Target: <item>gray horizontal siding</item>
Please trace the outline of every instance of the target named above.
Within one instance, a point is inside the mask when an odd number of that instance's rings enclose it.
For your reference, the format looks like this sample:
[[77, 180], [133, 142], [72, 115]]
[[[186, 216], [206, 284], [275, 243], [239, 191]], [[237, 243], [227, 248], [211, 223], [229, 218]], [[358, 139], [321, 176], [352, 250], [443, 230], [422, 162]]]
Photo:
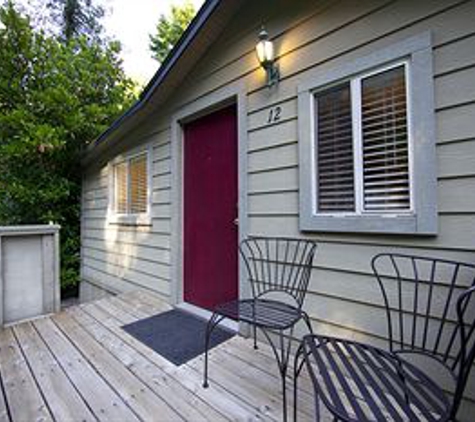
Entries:
[[83, 281], [89, 281], [109, 290], [119, 292], [137, 288], [143, 288], [155, 291], [165, 298], [170, 296], [170, 238], [171, 234], [170, 165], [170, 153], [169, 128], [157, 130], [151, 128], [148, 133], [143, 131], [138, 136], [144, 144], [152, 142], [152, 187], [151, 226], [133, 227], [110, 223], [107, 218], [109, 202], [109, 178], [107, 165], [84, 177], [82, 208], [82, 248], [81, 252], [82, 262], [81, 272]]

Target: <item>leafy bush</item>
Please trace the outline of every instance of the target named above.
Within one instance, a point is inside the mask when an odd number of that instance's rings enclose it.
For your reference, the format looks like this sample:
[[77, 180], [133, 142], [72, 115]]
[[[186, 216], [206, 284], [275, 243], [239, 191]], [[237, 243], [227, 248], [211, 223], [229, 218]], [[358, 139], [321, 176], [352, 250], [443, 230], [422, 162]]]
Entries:
[[121, 46], [116, 42], [92, 43], [81, 35], [66, 41], [33, 29], [27, 16], [20, 14], [12, 2], [8, 2], [0, 11], [0, 115], [0, 225], [17, 224], [46, 224], [52, 221], [61, 225], [61, 257], [62, 261], [61, 280], [63, 289], [71, 289], [78, 285], [81, 179], [80, 157], [85, 146], [100, 134], [133, 100], [133, 82], [124, 75], [118, 55]]

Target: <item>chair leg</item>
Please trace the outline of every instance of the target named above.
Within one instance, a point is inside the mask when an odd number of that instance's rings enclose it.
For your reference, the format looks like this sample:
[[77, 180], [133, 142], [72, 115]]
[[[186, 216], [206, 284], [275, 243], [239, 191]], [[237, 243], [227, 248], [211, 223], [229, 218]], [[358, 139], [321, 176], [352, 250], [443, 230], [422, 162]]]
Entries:
[[309, 333], [313, 335], [313, 329], [311, 324], [310, 319], [308, 315], [305, 311], [301, 311], [303, 320], [304, 320], [305, 324], [306, 324], [309, 331]]
[[404, 369], [402, 365], [402, 363], [398, 358], [397, 363], [397, 372], [400, 379], [404, 387], [404, 395], [405, 401], [408, 406], [410, 406], [410, 402], [409, 391], [407, 387], [406, 378], [404, 374]]
[[286, 422], [287, 420], [287, 400], [286, 379], [286, 375], [285, 371], [282, 375], [282, 380], [283, 400], [283, 421]]
[[253, 332], [254, 348], [256, 350], [258, 350], [257, 341], [257, 328], [256, 324], [253, 324]]
[[209, 343], [212, 331], [224, 318], [224, 317], [214, 312], [207, 324], [205, 335], [205, 348], [204, 369], [204, 373], [203, 388], [208, 388], [209, 385], [208, 380], [208, 361]]
[[279, 366], [279, 370], [281, 375], [282, 385], [283, 409], [283, 421], [286, 422], [287, 420], [287, 386], [286, 379], [288, 364], [288, 360], [285, 359], [284, 339], [284, 335], [283, 330], [280, 330], [280, 346], [281, 360]]
[[279, 340], [280, 346], [275, 343], [275, 342], [269, 334], [266, 329], [260, 327], [262, 332], [265, 336], [271, 348], [276, 359], [277, 364], [280, 376], [281, 376], [283, 392], [283, 421], [286, 422], [287, 420], [287, 411], [286, 388], [286, 377], [288, 365], [289, 354], [285, 352], [283, 330], [279, 330], [279, 335], [275, 331], [269, 330], [272, 333], [279, 336]]
[[320, 412], [320, 402], [318, 394], [315, 394], [315, 419], [316, 421], [320, 421], [321, 417]]
[[293, 393], [293, 421], [296, 422], [297, 420], [298, 398], [298, 378], [302, 369], [304, 363], [305, 363], [304, 359], [300, 360], [302, 356], [303, 352], [303, 345], [301, 344], [298, 348], [294, 360], [294, 374], [293, 380], [294, 378]]

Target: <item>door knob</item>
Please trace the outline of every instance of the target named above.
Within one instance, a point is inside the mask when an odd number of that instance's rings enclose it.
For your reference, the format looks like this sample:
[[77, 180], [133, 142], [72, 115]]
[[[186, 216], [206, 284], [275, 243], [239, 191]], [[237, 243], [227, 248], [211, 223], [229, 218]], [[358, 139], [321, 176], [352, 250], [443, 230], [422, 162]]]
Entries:
[[236, 218], [233, 220], [233, 224], [236, 226], [240, 225], [239, 224], [239, 220], [240, 219]]

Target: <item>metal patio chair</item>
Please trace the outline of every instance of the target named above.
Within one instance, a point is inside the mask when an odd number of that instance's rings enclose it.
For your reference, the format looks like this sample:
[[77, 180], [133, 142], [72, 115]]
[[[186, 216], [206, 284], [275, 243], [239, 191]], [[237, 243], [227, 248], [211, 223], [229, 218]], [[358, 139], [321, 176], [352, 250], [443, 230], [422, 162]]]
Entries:
[[[294, 400], [297, 398], [297, 378], [305, 362], [314, 388], [316, 413], [318, 420], [320, 399], [336, 420], [349, 421], [378, 421], [382, 420], [407, 421], [440, 421], [455, 420], [475, 355], [475, 265], [446, 260], [397, 254], [380, 254], [373, 258], [372, 267], [382, 293], [387, 322], [389, 351], [359, 342], [326, 336], [310, 335], [305, 337], [295, 357], [294, 377]], [[453, 397], [449, 397], [431, 375], [435, 369], [445, 372], [452, 381]], [[296, 416], [296, 401], [294, 401], [294, 419]]]
[[[313, 260], [317, 246], [315, 242], [301, 239], [253, 237], [241, 242], [239, 251], [246, 268], [251, 288], [251, 298], [234, 301], [218, 305], [208, 323], [205, 338], [204, 387], [208, 387], [208, 351], [209, 341], [212, 331], [225, 317], [250, 324], [253, 330], [254, 346], [257, 350], [257, 329], [261, 330], [271, 346], [277, 362], [282, 381], [284, 418], [286, 418], [286, 375], [294, 327], [300, 320], [304, 321], [309, 331], [313, 332], [309, 318], [302, 307], [307, 290], [311, 272]], [[277, 340], [271, 336], [272, 332], [278, 334]]]

